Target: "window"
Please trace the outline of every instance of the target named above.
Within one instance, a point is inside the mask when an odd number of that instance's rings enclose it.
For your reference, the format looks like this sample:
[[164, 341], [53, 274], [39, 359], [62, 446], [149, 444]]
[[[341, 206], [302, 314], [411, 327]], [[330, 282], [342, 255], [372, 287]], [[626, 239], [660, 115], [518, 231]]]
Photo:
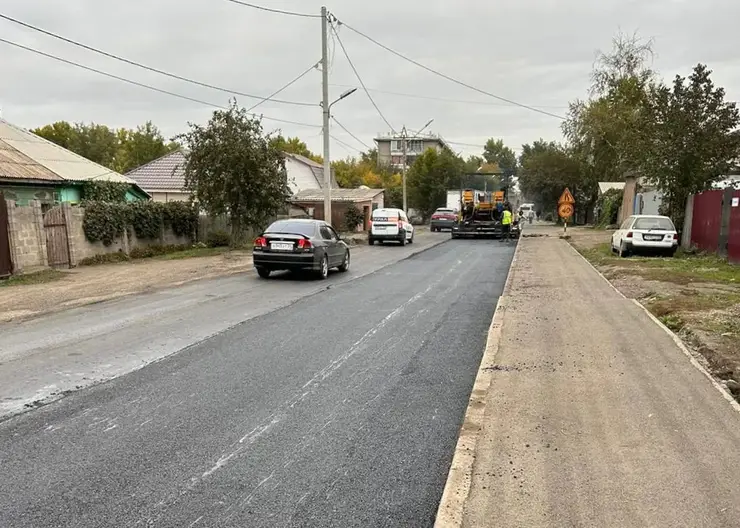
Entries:
[[410, 140], [408, 143], [408, 151], [413, 152], [419, 153], [423, 151], [423, 141], [421, 140]]
[[312, 237], [316, 234], [316, 224], [312, 222], [303, 222], [284, 220], [274, 222], [268, 228], [265, 233], [278, 233], [302, 235]]
[[325, 225], [324, 225], [320, 227], [320, 233], [323, 239], [326, 240], [334, 240], [335, 238], [333, 235], [331, 228]]
[[404, 212], [399, 210], [399, 216], [402, 221], [407, 222], [408, 222], [408, 219], [405, 213]]
[[637, 218], [633, 227], [634, 229], [647, 230], [675, 231], [675, 227], [670, 219], [657, 217], [658, 218]]
[[620, 227], [620, 229], [624, 230], [629, 229], [631, 224], [633, 220], [633, 217], [630, 217], [626, 219]]

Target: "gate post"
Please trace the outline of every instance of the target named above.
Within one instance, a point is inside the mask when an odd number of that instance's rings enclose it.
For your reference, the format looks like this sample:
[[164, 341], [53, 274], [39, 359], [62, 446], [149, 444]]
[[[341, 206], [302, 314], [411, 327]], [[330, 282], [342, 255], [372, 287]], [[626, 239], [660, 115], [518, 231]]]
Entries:
[[732, 187], [728, 187], [723, 191], [722, 200], [722, 206], [720, 226], [720, 230], [718, 240], [718, 246], [717, 250], [719, 255], [726, 258], [728, 255], [728, 249], [730, 225], [731, 206], [731, 202], [734, 190]]
[[33, 200], [31, 203], [37, 239], [40, 261], [43, 267], [48, 267], [49, 263], [48, 258], [46, 238], [42, 208], [40, 200]]
[[69, 202], [63, 202], [61, 205], [64, 219], [67, 242], [69, 262], [69, 267], [72, 268], [77, 266], [77, 262], [75, 237], [71, 235], [75, 232], [72, 229], [72, 209]]

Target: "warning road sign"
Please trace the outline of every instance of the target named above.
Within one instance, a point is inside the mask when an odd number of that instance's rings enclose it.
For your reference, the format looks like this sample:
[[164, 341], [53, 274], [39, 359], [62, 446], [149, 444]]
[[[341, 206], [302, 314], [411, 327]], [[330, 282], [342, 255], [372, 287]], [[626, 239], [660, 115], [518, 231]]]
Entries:
[[570, 204], [571, 205], [575, 204], [575, 200], [568, 188], [565, 188], [565, 189], [560, 197], [558, 201], [558, 205], [566, 204]]

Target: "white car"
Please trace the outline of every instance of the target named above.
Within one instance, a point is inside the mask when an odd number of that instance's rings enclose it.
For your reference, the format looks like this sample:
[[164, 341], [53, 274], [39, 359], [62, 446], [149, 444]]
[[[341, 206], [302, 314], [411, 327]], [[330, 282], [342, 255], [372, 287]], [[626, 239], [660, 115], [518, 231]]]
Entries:
[[414, 235], [414, 228], [403, 210], [394, 208], [383, 208], [372, 211], [370, 230], [368, 234], [368, 241], [369, 245], [373, 245], [376, 241], [380, 242], [389, 241], [396, 241], [403, 245], [407, 243], [413, 243]]
[[665, 216], [649, 215], [634, 215], [627, 218], [617, 231], [613, 233], [611, 241], [611, 249], [622, 257], [626, 257], [632, 254], [658, 254], [666, 256], [673, 256], [677, 251], [679, 242], [677, 231], [671, 219]]

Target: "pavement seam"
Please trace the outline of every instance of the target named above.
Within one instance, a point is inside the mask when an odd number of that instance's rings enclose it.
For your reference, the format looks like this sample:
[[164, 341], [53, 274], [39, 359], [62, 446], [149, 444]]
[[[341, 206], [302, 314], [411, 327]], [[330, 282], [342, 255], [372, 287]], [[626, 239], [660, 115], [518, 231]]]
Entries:
[[712, 374], [697, 360], [696, 356], [686, 345], [680, 337], [667, 327], [641, 303], [636, 299], [631, 299], [627, 297], [619, 290], [589, 261], [571, 244], [567, 244], [582, 259], [614, 290], [623, 298], [632, 302], [648, 315], [653, 322], [666, 332], [683, 354], [688, 357], [692, 365], [702, 373], [722, 395], [730, 404], [734, 410], [740, 412], [740, 404], [722, 384], [720, 384]]
[[470, 396], [444, 489], [436, 515], [435, 528], [457, 528], [462, 526], [465, 508], [470, 492], [478, 440], [482, 432], [486, 409], [486, 401], [493, 377], [492, 369], [498, 352], [502, 334], [503, 319], [511, 287], [513, 274], [518, 258], [521, 240], [516, 247], [501, 296], [499, 297], [489, 329], [486, 345]]

